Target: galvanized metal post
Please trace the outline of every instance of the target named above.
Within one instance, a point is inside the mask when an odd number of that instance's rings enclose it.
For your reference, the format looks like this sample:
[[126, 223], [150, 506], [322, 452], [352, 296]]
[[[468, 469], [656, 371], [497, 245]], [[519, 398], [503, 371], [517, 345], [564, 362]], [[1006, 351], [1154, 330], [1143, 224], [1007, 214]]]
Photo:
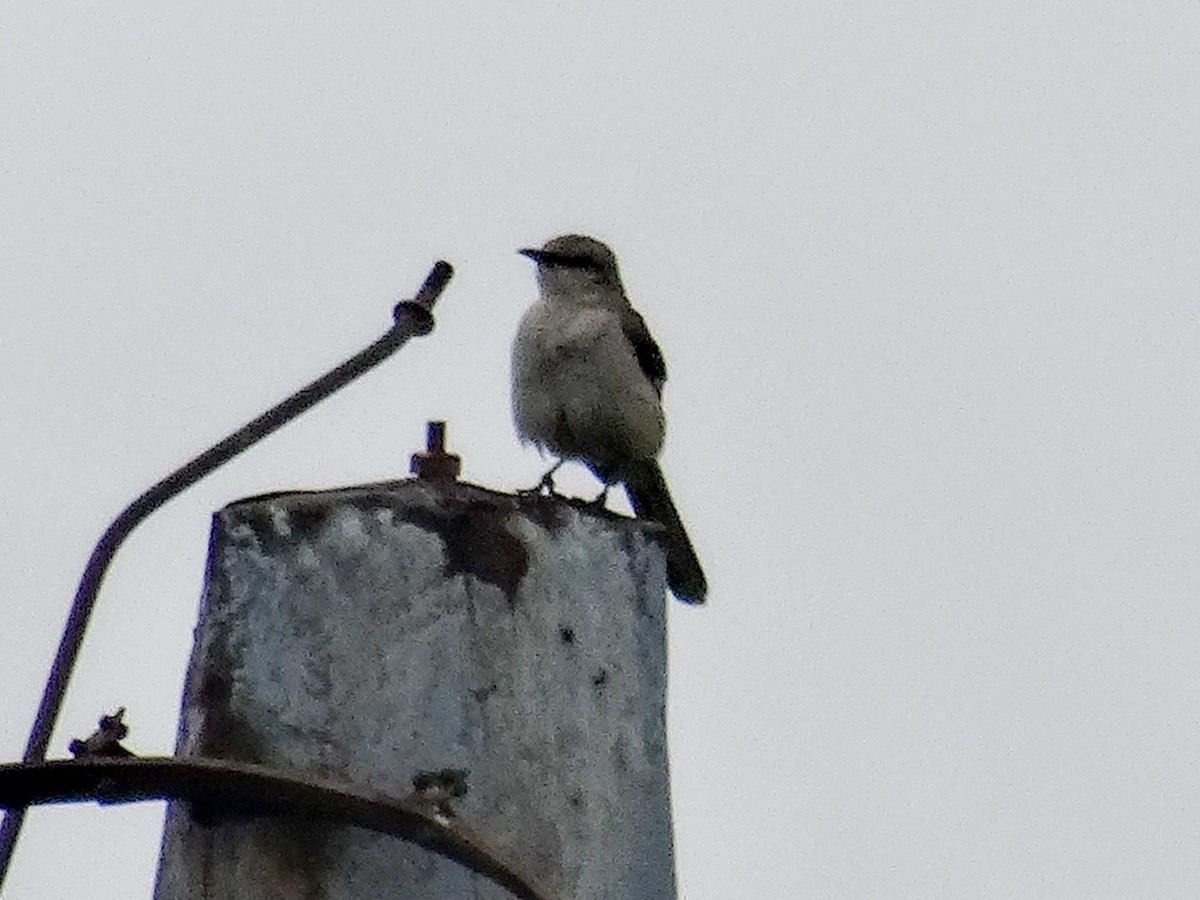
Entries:
[[[276, 495], [237, 502], [215, 515], [206, 588], [185, 692], [177, 753], [280, 766], [397, 797], [413, 793], [439, 815], [463, 823], [562, 897], [577, 900], [666, 900], [675, 896], [665, 730], [664, 564], [648, 525], [544, 498], [517, 498], [453, 481], [443, 476], [329, 492]], [[168, 811], [156, 900], [213, 900], [305, 897], [314, 900], [500, 898], [505, 891], [454, 863], [393, 837], [311, 821], [174, 805]]]

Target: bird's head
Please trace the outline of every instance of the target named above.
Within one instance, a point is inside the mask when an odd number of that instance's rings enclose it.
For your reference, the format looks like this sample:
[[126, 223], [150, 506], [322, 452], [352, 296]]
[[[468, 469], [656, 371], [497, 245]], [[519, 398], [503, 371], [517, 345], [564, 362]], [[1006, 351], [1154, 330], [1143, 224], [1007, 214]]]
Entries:
[[584, 235], [568, 234], [551, 239], [540, 248], [523, 248], [517, 251], [535, 261], [538, 266], [539, 277], [542, 282], [561, 283], [565, 286], [580, 281], [620, 288], [621, 284], [615, 255], [609, 247], [600, 241]]

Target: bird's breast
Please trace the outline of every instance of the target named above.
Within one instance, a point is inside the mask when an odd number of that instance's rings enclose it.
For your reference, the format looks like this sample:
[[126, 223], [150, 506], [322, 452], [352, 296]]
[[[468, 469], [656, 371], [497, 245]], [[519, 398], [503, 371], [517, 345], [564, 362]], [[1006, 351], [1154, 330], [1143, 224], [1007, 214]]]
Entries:
[[656, 390], [642, 372], [633, 349], [621, 327], [620, 313], [610, 308], [541, 302], [532, 306], [523, 319], [514, 346], [513, 397], [516, 422], [521, 435], [560, 454], [586, 460], [598, 469], [617, 470], [623, 460], [653, 458], [660, 448], [663, 435], [662, 413]]
[[575, 308], [539, 304], [530, 311], [529, 329], [533, 332], [534, 343], [540, 353], [549, 358], [566, 358], [594, 347], [608, 336], [619, 333], [620, 324], [618, 316], [610, 310], [591, 307]]

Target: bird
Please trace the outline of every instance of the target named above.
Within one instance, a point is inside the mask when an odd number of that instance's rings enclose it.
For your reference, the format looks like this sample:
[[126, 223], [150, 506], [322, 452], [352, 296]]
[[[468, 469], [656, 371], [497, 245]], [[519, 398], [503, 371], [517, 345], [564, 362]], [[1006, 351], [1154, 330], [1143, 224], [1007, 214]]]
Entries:
[[668, 586], [677, 599], [694, 605], [706, 602], [707, 584], [703, 569], [670, 493], [658, 459], [665, 433], [662, 393], [667, 374], [663, 355], [642, 317], [631, 305], [622, 283], [615, 254], [606, 244], [588, 235], [568, 234], [549, 239], [542, 247], [517, 250], [536, 264], [539, 296], [522, 317], [512, 347], [512, 406], [517, 433], [523, 442], [532, 443], [559, 459], [533, 490], [554, 493], [553, 475], [567, 459], [583, 462], [605, 486], [595, 503], [603, 509], [610, 485], [622, 483], [636, 516], [662, 525]]

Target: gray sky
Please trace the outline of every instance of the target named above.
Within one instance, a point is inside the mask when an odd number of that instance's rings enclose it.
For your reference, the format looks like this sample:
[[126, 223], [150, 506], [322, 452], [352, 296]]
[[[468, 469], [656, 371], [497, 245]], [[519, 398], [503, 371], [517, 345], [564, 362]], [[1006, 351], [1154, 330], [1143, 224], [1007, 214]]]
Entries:
[[[507, 392], [509, 339], [535, 288], [530, 264], [511, 251], [577, 229], [608, 240], [669, 361], [667, 473], [711, 578], [710, 606], [670, 611], [670, 722], [680, 896], [693, 900], [756, 897], [1190, 897], [1200, 879], [1200, 534], [1198, 458], [1200, 215], [1200, 11], [1195, 4], [639, 3], [382, 4], [48, 4], [9, 0], [0, 7], [0, 444], [0, 759], [18, 759], [76, 581], [94, 540], [124, 504], [171, 469], [385, 330], [394, 294], [410, 294], [439, 256], [459, 269], [438, 310], [438, 331], [166, 507], [137, 531], [111, 570], [51, 751], [57, 757], [104, 712], [125, 704], [138, 753], [169, 753], [213, 510], [249, 493], [358, 483], [403, 475], [428, 418], [445, 418], [468, 480], [504, 490], [533, 483], [542, 462], [513, 437]], [[4, 899], [150, 897], [162, 808], [48, 808], [31, 813]], [[578, 472], [561, 486], [592, 494], [592, 480]]]

